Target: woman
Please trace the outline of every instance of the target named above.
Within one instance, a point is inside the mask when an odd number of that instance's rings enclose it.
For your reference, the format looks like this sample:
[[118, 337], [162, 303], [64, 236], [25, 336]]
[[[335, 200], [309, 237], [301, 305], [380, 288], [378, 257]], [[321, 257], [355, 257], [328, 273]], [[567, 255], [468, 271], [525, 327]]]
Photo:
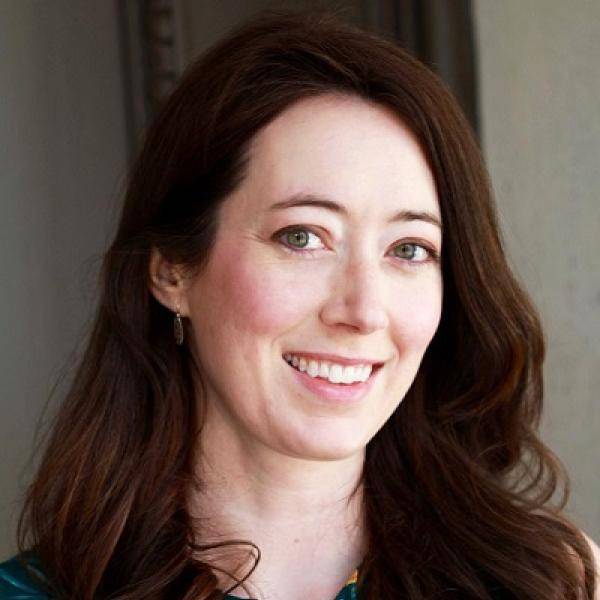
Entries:
[[191, 66], [149, 130], [132, 173], [117, 235], [105, 257], [99, 313], [74, 383], [58, 415], [19, 523], [19, 555], [2, 566], [6, 598], [235, 598], [342, 599], [448, 598], [593, 599], [595, 584], [593, 556], [585, 537], [562, 513], [549, 499], [563, 474], [559, 462], [536, 436], [542, 404], [543, 337], [536, 311], [506, 265], [486, 173], [476, 143], [455, 100], [436, 76], [398, 47], [320, 13], [292, 14], [268, 11], [232, 33]]

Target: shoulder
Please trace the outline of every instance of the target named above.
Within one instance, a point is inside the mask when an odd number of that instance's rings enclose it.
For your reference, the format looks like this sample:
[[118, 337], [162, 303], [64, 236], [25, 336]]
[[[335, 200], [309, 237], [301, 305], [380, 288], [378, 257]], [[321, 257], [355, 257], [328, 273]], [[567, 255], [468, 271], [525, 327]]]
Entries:
[[592, 552], [593, 559], [595, 566], [595, 573], [596, 589], [595, 593], [594, 600], [600, 600], [600, 548], [585, 532], [581, 531], [583, 536], [589, 545]]
[[43, 575], [35, 559], [31, 557], [21, 558], [15, 556], [4, 562], [0, 563], [0, 600], [49, 600], [49, 596], [42, 590], [30, 573], [23, 564], [23, 559], [43, 580]]
[[[600, 548], [592, 538], [586, 534], [583, 530], [576, 526], [571, 522], [567, 521], [569, 527], [575, 527], [576, 531], [582, 536], [587, 543], [591, 552], [594, 574], [595, 588], [594, 597], [589, 600], [600, 600]], [[579, 555], [574, 552], [573, 548], [567, 545], [567, 549], [572, 553], [575, 563], [579, 569], [582, 580], [584, 576], [584, 566]], [[557, 515], [554, 515], [550, 518], [557, 519]], [[548, 518], [548, 514], [543, 514], [544, 518]]]
[[581, 532], [590, 546], [595, 560], [596, 570], [597, 572], [600, 571], [600, 548], [584, 531]]

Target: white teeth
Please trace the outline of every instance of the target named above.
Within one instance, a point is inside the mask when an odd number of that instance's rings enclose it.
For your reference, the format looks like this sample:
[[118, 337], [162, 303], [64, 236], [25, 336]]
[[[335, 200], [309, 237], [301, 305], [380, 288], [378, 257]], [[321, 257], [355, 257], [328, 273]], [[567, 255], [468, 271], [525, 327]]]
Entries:
[[325, 361], [318, 361], [301, 357], [286, 353], [284, 356], [285, 360], [302, 372], [306, 372], [312, 378], [319, 377], [328, 380], [332, 383], [339, 383], [350, 384], [358, 382], [364, 382], [370, 377], [372, 370], [372, 364], [354, 366], [335, 364]]
[[342, 382], [347, 384], [352, 383], [358, 379], [360, 378], [355, 378], [355, 370], [353, 366], [347, 366], [343, 368], [342, 377]]
[[365, 365], [362, 369], [362, 376], [361, 381], [365, 381], [370, 377], [372, 370], [372, 366], [370, 363], [369, 365]]
[[338, 383], [342, 382], [343, 372], [343, 368], [339, 365], [336, 364], [332, 365], [331, 364], [328, 380], [333, 383]]
[[308, 375], [314, 378], [315, 377], [319, 374], [319, 364], [315, 361], [314, 360], [310, 360], [308, 364], [307, 371]]
[[319, 368], [319, 377], [326, 379], [330, 378], [329, 377], [329, 373], [330, 369], [328, 362], [321, 362]]

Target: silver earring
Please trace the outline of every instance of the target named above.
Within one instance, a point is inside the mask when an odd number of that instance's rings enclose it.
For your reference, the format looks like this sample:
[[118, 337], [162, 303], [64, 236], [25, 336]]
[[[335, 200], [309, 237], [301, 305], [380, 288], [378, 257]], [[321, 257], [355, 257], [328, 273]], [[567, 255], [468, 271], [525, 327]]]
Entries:
[[174, 334], [175, 340], [177, 345], [182, 345], [184, 340], [184, 332], [182, 319], [179, 311], [179, 307], [177, 307], [176, 314], [174, 318]]

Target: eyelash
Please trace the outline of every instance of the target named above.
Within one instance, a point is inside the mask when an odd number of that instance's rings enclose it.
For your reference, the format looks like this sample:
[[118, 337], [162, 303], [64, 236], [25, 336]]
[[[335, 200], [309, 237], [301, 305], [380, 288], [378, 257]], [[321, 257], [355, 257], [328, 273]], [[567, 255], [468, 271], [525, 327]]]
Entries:
[[[312, 249], [306, 250], [300, 248], [295, 248], [284, 243], [280, 240], [283, 236], [292, 232], [305, 232], [314, 235], [320, 239], [320, 237], [312, 228], [301, 225], [294, 225], [280, 230], [274, 234], [273, 238], [279, 242], [284, 250], [292, 254], [308, 255], [312, 258], [319, 250]], [[393, 248], [403, 245], [412, 245], [422, 248], [428, 253], [429, 257], [424, 260], [418, 261], [396, 257], [411, 268], [415, 268], [432, 263], [440, 263], [440, 257], [434, 248], [428, 246], [414, 241], [404, 241]]]

